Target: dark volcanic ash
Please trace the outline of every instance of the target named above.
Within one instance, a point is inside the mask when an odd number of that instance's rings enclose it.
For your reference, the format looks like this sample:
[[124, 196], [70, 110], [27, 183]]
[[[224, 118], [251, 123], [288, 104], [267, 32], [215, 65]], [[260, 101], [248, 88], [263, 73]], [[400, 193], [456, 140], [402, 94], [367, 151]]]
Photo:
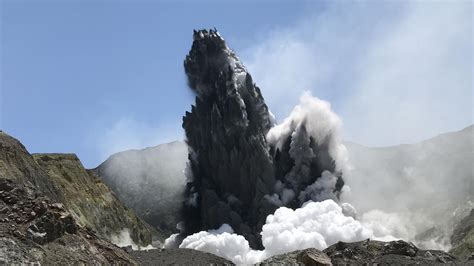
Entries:
[[[190, 177], [186, 192], [187, 196], [183, 210], [184, 218], [184, 234], [188, 235], [202, 230], [215, 229], [224, 224], [229, 224], [235, 232], [245, 237], [253, 248], [261, 248], [260, 231], [267, 217], [282, 205], [297, 208], [309, 199], [322, 200], [329, 198], [337, 199], [344, 184], [335, 160], [341, 153], [335, 142], [332, 130], [321, 131], [316, 117], [306, 107], [313, 104], [314, 99], [308, 95], [302, 97], [302, 103], [283, 124], [273, 128], [272, 117], [264, 101], [262, 94], [239, 59], [216, 30], [201, 30], [194, 32], [193, 45], [184, 63], [189, 85], [196, 94], [196, 102], [191, 111], [186, 113], [183, 122], [189, 148]], [[334, 126], [338, 121], [322, 121], [321, 127], [327, 122]]]

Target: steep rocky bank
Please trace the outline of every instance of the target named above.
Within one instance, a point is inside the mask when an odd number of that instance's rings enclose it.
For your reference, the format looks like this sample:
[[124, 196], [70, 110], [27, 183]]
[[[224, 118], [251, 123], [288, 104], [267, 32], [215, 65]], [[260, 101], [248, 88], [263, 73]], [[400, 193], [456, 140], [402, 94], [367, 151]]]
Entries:
[[129, 232], [131, 238], [137, 245], [146, 246], [152, 243], [152, 235], [157, 235], [157, 232], [147, 224], [141, 221], [132, 210], [126, 207], [118, 200], [116, 196], [92, 171], [84, 169], [78, 157], [74, 154], [33, 154], [36, 163], [42, 167], [59, 190], [63, 198], [62, 202], [75, 218], [81, 226], [92, 228], [100, 235], [107, 238], [120, 235], [123, 230]]
[[474, 262], [474, 210], [473, 208], [468, 216], [467, 216], [458, 223], [454, 229], [453, 233], [451, 237], [452, 248], [450, 251], [450, 253], [455, 255], [464, 260], [470, 260]]
[[75, 263], [94, 264], [136, 264], [133, 258], [124, 251], [99, 236], [92, 230], [80, 226], [69, 212], [65, 209], [63, 204], [57, 203], [44, 196], [35, 189], [29, 188], [27, 189], [13, 180], [0, 177], [0, 263], [15, 264], [23, 264], [36, 263], [48, 265], [55, 265]]
[[[132, 210], [128, 209], [118, 200], [110, 189], [103, 184], [101, 180], [91, 172], [85, 170], [77, 157], [71, 154], [37, 154], [32, 156], [20, 142], [4, 132], [0, 132], [0, 178], [3, 184], [0, 190], [2, 198], [1, 204], [2, 226], [1, 236], [3, 245], [2, 258], [7, 261], [53, 262], [63, 255], [72, 254], [77, 248], [90, 250], [71, 255], [71, 261], [82, 261], [99, 262], [116, 261], [134, 262], [123, 251], [109, 242], [113, 236], [118, 235], [124, 230], [128, 230], [133, 241], [139, 245], [145, 246], [151, 244], [152, 238], [156, 233], [152, 228], [137, 217]], [[109, 259], [94, 255], [97, 249], [109, 250], [113, 256]], [[62, 246], [57, 246], [57, 241], [61, 242]], [[77, 243], [72, 246], [68, 243]], [[50, 255], [56, 253], [60, 255]], [[31, 249], [32, 253], [27, 251]]]

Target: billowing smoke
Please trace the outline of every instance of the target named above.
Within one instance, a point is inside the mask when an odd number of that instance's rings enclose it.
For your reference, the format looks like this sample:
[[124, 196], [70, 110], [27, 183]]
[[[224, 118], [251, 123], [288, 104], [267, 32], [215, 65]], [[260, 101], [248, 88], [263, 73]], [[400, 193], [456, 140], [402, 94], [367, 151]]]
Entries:
[[[309, 248], [316, 248], [321, 250], [340, 241], [350, 242], [368, 239], [394, 240], [394, 236], [383, 235], [384, 231], [371, 225], [356, 220], [352, 217], [345, 214], [343, 208], [331, 199], [320, 202], [314, 202], [310, 201], [300, 208], [295, 210], [284, 207], [277, 209], [274, 214], [268, 216], [261, 233], [264, 250], [254, 250], [250, 248], [247, 240], [242, 236], [235, 234], [230, 226], [225, 224], [216, 230], [203, 231], [189, 236], [181, 242], [180, 248], [189, 248], [209, 252], [228, 259], [237, 264], [254, 264], [274, 255]], [[346, 203], [344, 208], [351, 208]]]
[[[300, 102], [282, 123], [271, 128], [266, 136], [267, 142], [271, 149], [275, 151], [276, 173], [278, 180], [275, 186], [275, 193], [271, 195], [266, 195], [266, 199], [279, 206], [288, 206], [299, 207], [308, 200], [319, 201], [327, 199], [338, 200], [340, 193], [343, 188], [342, 173], [347, 166], [347, 151], [341, 141], [339, 133], [342, 123], [338, 116], [332, 111], [329, 103], [312, 96], [310, 92], [305, 92], [300, 98]], [[285, 169], [286, 164], [292, 166]]]
[[[448, 2], [404, 1], [393, 5], [337, 2], [329, 4], [326, 8], [289, 26], [276, 28], [248, 49], [247, 66], [261, 86], [269, 106], [278, 115], [289, 110], [298, 97], [298, 93], [287, 93], [309, 88], [319, 96], [336, 100], [333, 104], [345, 123], [345, 137], [367, 145], [390, 145], [414, 142], [473, 123], [472, 106], [472, 74], [473, 42], [472, 3], [460, 1]], [[358, 218], [370, 221], [375, 226], [383, 225], [387, 232], [426, 248], [449, 249], [449, 236], [457, 221], [468, 214], [472, 206], [474, 190], [473, 126], [456, 133], [447, 134], [416, 144], [377, 148], [371, 148], [347, 142], [349, 167], [344, 173], [345, 184], [352, 189], [341, 194], [342, 200], [354, 205], [359, 213]], [[383, 9], [389, 16], [378, 16]]]
[[[296, 139], [292, 143], [290, 151], [290, 155], [295, 161], [297, 165], [303, 164], [306, 157], [312, 157], [316, 156], [310, 148], [302, 152], [302, 147], [309, 147], [309, 138], [312, 137], [318, 145], [322, 145], [326, 142], [329, 148], [329, 153], [336, 163], [336, 170], [342, 171], [347, 163], [347, 154], [346, 149], [341, 141], [339, 132], [342, 122], [338, 116], [332, 111], [330, 103], [311, 96], [311, 92], [307, 91], [300, 97], [300, 103], [294, 108], [289, 117], [285, 119], [282, 123], [270, 129], [267, 135], [267, 143], [281, 149], [286, 139], [291, 136]], [[298, 146], [298, 142], [304, 142]], [[295, 138], [300, 135], [300, 139]]]
[[[275, 193], [264, 197], [268, 201], [278, 206], [291, 206], [290, 202], [299, 202], [296, 209], [285, 207], [280, 207], [272, 214], [268, 216], [260, 234], [264, 250], [254, 250], [244, 236], [235, 234], [232, 227], [226, 224], [215, 230], [202, 231], [191, 235], [182, 240], [179, 248], [190, 248], [209, 252], [229, 259], [238, 264], [246, 264], [257, 263], [270, 256], [305, 248], [313, 247], [323, 249], [339, 241], [357, 241], [369, 238], [376, 238], [393, 239], [393, 236], [385, 235], [385, 231], [370, 224], [365, 225], [355, 219], [357, 210], [346, 202], [340, 206], [336, 202], [340, 194], [340, 180], [341, 171], [347, 168], [347, 161], [346, 150], [339, 137], [341, 122], [337, 115], [330, 109], [330, 104], [314, 97], [309, 93], [304, 93], [300, 99], [300, 103], [283, 123], [270, 129], [267, 134], [267, 141], [278, 163], [292, 162], [281, 177], [277, 175], [278, 180], [274, 186]], [[170, 247], [177, 244], [180, 240], [176, 234], [166, 241], [165, 246]], [[280, 154], [288, 154], [289, 158], [279, 160]], [[315, 172], [322, 175], [314, 177]]]
[[[291, 136], [290, 147], [290, 154], [299, 168], [305, 169], [305, 159], [315, 157], [314, 150], [296, 149], [298, 143], [305, 143], [300, 147], [308, 147], [308, 139], [313, 138], [315, 142], [325, 140], [329, 148], [331, 157], [335, 158], [336, 168], [343, 171], [346, 183], [340, 197], [342, 203], [336, 204], [337, 198], [334, 192], [337, 181], [336, 172], [323, 171], [321, 177], [297, 194], [284, 183], [291, 180], [279, 180], [275, 185], [276, 194], [266, 195], [266, 199], [282, 207], [295, 198], [307, 202], [300, 208], [293, 209], [281, 207], [268, 217], [261, 233], [264, 250], [253, 250], [243, 236], [237, 235], [230, 226], [224, 225], [216, 230], [202, 231], [185, 238], [178, 247], [191, 248], [209, 252], [229, 259], [238, 264], [248, 264], [255, 263], [274, 255], [311, 247], [323, 249], [339, 241], [352, 242], [369, 238], [388, 241], [398, 239], [414, 242], [422, 248], [449, 249], [450, 230], [454, 225], [472, 205], [468, 195], [472, 194], [472, 167], [465, 163], [472, 162], [472, 145], [473, 127], [452, 135], [448, 134], [418, 145], [408, 145], [383, 149], [370, 149], [349, 143], [348, 154], [339, 137], [341, 121], [331, 110], [329, 103], [319, 100], [306, 93], [300, 98], [300, 103], [283, 123], [272, 128], [267, 135], [267, 141], [276, 148], [281, 148], [286, 144], [281, 140]], [[458, 177], [453, 177], [448, 173], [459, 173]], [[299, 170], [297, 173], [304, 176], [305, 170]], [[453, 169], [451, 165], [456, 165], [459, 169]], [[300, 133], [303, 127], [305, 134]], [[295, 173], [292, 177], [299, 178]]]

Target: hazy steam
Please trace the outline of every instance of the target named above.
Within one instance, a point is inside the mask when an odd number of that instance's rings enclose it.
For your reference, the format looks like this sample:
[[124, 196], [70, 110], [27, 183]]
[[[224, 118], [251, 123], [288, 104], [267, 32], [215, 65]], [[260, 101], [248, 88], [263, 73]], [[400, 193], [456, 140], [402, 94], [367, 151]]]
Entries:
[[[267, 134], [267, 142], [271, 145], [281, 148], [285, 140], [291, 135], [298, 136], [299, 130], [304, 127], [308, 135], [303, 140], [309, 141], [310, 136], [314, 138], [319, 145], [329, 141], [329, 153], [336, 163], [337, 170], [343, 170], [347, 160], [346, 150], [340, 139], [339, 132], [342, 123], [340, 119], [331, 109], [331, 105], [327, 102], [312, 96], [310, 92], [306, 90], [300, 98], [300, 103], [294, 108], [289, 117], [285, 119], [282, 123], [272, 128]], [[302, 164], [305, 156], [310, 157], [314, 156], [311, 150], [305, 151], [298, 149], [301, 146], [310, 146], [308, 145], [298, 145], [294, 140], [292, 148], [290, 151], [290, 156], [295, 159], [295, 165]]]
[[423, 248], [450, 249], [449, 237], [455, 224], [468, 214], [473, 205], [474, 185], [474, 167], [472, 163], [474, 159], [474, 127], [471, 126], [459, 132], [444, 134], [429, 140], [414, 145], [405, 145], [383, 148], [369, 148], [355, 144], [349, 143], [348, 147], [350, 162], [350, 170], [345, 173], [346, 182], [351, 188], [350, 192], [342, 194], [342, 199], [353, 204], [362, 214], [360, 219], [384, 226], [387, 232], [403, 239], [411, 241]]
[[176, 232], [176, 225], [180, 219], [178, 215], [180, 207], [181, 208], [186, 181], [184, 172], [186, 167], [188, 151], [186, 145], [180, 142], [173, 142], [141, 150], [130, 150], [115, 154], [97, 168], [98, 173], [104, 181], [128, 207], [132, 208], [143, 219], [167, 235]]
[[114, 244], [120, 247], [130, 247], [134, 250], [146, 250], [153, 249], [155, 248], [151, 245], [144, 247], [137, 244], [131, 238], [129, 229], [125, 228], [122, 231], [117, 234], [110, 237], [110, 241]]

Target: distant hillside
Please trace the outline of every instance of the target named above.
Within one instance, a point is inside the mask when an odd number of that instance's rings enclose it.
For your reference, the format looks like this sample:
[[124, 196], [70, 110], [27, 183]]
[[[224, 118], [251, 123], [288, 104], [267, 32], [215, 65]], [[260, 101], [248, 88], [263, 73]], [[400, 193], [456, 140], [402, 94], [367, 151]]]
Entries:
[[159, 145], [155, 147], [139, 150], [131, 150], [118, 153], [113, 155], [95, 169], [93, 171], [99, 175], [102, 179], [116, 194], [127, 206], [135, 210], [138, 215], [150, 224], [169, 235], [177, 231], [176, 226], [180, 220], [179, 215], [186, 181], [184, 172], [186, 167], [188, 150], [185, 143], [176, 141], [171, 143]]
[[363, 191], [364, 197], [349, 197], [350, 201], [361, 211], [380, 208], [386, 211], [398, 211], [420, 209], [429, 207], [444, 210], [449, 209], [454, 210], [458, 205], [463, 203], [469, 197], [474, 195], [474, 125], [460, 131], [443, 134], [416, 144], [408, 144], [379, 148], [371, 148], [353, 143], [346, 143], [352, 168], [345, 176], [346, 182], [354, 193], [358, 191]]

